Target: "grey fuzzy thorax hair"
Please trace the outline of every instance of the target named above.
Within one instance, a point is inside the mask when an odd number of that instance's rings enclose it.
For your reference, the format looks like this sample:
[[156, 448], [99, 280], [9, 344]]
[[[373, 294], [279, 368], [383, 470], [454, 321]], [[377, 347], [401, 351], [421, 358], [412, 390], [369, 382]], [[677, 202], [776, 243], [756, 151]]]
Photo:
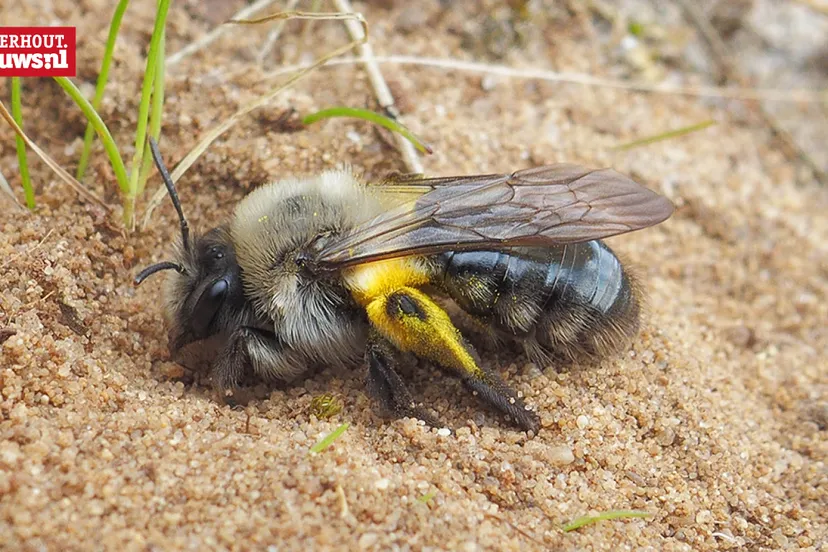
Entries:
[[309, 360], [337, 362], [357, 359], [362, 353], [366, 329], [364, 314], [357, 307], [350, 294], [336, 277], [317, 277], [302, 270], [296, 263], [297, 255], [311, 247], [316, 240], [345, 232], [381, 213], [383, 205], [347, 171], [330, 171], [312, 178], [283, 180], [257, 188], [237, 205], [230, 228], [238, 262], [241, 268], [245, 291], [257, 313], [273, 322], [276, 335], [291, 349], [302, 354]]

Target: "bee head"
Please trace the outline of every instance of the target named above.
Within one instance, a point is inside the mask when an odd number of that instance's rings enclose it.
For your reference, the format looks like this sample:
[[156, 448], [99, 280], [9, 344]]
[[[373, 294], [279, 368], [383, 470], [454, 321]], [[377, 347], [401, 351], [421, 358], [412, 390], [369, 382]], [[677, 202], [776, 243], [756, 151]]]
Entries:
[[161, 174], [178, 215], [181, 231], [173, 261], [165, 261], [149, 266], [137, 274], [134, 280], [136, 287], [154, 273], [169, 270], [174, 271], [168, 279], [164, 294], [165, 314], [170, 331], [170, 349], [174, 352], [187, 344], [204, 339], [231, 328], [237, 309], [232, 307], [243, 304], [244, 300], [240, 274], [229, 232], [224, 226], [217, 227], [203, 235], [190, 236], [189, 226], [185, 217], [174, 185], [162, 160], [155, 141], [150, 137], [150, 145], [155, 164]]

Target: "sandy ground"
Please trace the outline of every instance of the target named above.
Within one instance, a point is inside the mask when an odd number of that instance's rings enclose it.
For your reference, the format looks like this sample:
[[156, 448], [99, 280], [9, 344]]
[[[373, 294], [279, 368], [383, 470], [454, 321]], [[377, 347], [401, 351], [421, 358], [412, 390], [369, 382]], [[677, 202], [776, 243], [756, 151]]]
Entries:
[[[622, 357], [560, 371], [497, 350], [483, 353], [542, 415], [543, 429], [533, 439], [517, 431], [430, 368], [410, 374], [415, 394], [458, 430], [446, 437], [409, 419], [394, 421], [380, 416], [363, 390], [364, 371], [323, 371], [295, 387], [269, 387], [243, 410], [221, 405], [208, 386], [169, 360], [159, 304], [160, 278], [134, 290], [130, 280], [139, 268], [170, 255], [166, 246], [177, 229], [173, 210], [165, 203], [148, 231], [127, 236], [97, 207], [82, 203], [37, 161], [32, 161], [40, 210], [30, 215], [1, 198], [0, 283], [0, 548], [11, 550], [102, 549], [136, 550], [215, 549], [527, 550], [532, 549], [657, 550], [819, 550], [827, 546], [828, 316], [828, 194], [784, 154], [767, 129], [740, 103], [472, 75], [412, 66], [386, 65], [383, 69], [399, 94], [409, 126], [433, 145], [436, 153], [422, 161], [431, 175], [501, 171], [564, 160], [617, 168], [673, 199], [679, 210], [666, 224], [611, 241], [642, 275], [651, 301], [640, 337]], [[305, 113], [334, 104], [364, 105], [372, 100], [363, 72], [346, 66], [324, 70], [279, 97], [271, 108], [249, 117], [215, 144], [180, 182], [182, 201], [193, 224], [206, 229], [219, 222], [248, 190], [272, 178], [349, 163], [370, 177], [405, 167], [368, 125], [340, 119], [293, 134], [279, 133], [273, 122], [287, 105]], [[704, 67], [691, 61], [705, 49], [685, 22], [690, 39], [675, 52], [642, 65], [607, 42], [609, 26], [556, 4], [518, 34], [455, 5], [442, 15], [435, 1], [408, 12], [401, 2], [362, 3], [378, 53], [453, 57], [628, 78], [662, 77], [708, 83]], [[272, 86], [256, 56], [268, 30], [244, 28], [170, 69], [162, 147], [170, 164], [181, 158], [204, 132], [247, 100]], [[129, 160], [142, 64], [155, 2], [146, 0], [130, 5], [102, 115]], [[78, 26], [80, 82], [89, 89], [96, 74], [111, 9], [109, 1], [54, 1], [0, 10], [0, 24], [63, 22]], [[75, 169], [83, 126], [82, 115], [51, 81], [25, 81], [26, 128], [66, 168]], [[264, 67], [271, 69], [348, 40], [338, 23], [316, 24], [303, 44], [300, 23], [291, 23]], [[168, 52], [175, 52], [214, 25], [199, 3], [176, 3], [170, 15]], [[565, 534], [559, 526], [577, 517], [610, 509], [646, 509], [651, 519], [607, 521]], [[714, 118], [718, 124], [696, 134], [623, 152], [611, 146]], [[119, 204], [112, 173], [98, 143], [87, 182], [112, 205]], [[676, 12], [635, 10], [647, 27], [677, 38]], [[310, 400], [323, 392], [335, 393], [345, 408], [323, 422], [310, 415]], [[1, 127], [0, 169], [19, 190], [12, 134]], [[345, 421], [352, 425], [331, 448], [313, 457], [308, 448]], [[802, 125], [814, 124], [806, 106], [799, 106]], [[419, 17], [430, 36], [410, 30]]]

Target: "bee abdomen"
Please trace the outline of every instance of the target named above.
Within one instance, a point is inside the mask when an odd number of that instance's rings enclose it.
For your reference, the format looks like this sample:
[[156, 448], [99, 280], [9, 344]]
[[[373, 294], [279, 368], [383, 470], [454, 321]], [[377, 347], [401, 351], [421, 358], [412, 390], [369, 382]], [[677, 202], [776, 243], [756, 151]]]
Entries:
[[612, 251], [599, 240], [545, 249], [526, 248], [509, 252], [490, 251], [450, 252], [442, 254], [435, 259], [442, 272], [439, 282], [442, 288], [460, 308], [502, 333], [522, 339], [528, 352], [535, 357], [550, 355], [575, 359], [583, 356], [594, 357], [612, 353], [627, 345], [638, 329], [639, 301], [635, 283]]

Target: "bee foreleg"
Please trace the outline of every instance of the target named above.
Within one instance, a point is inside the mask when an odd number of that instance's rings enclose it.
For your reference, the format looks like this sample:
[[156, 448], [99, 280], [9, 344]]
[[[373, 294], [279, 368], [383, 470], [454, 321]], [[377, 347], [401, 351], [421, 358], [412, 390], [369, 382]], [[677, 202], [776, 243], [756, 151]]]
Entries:
[[399, 417], [412, 417], [424, 420], [429, 426], [439, 427], [444, 425], [439, 420], [427, 413], [425, 409], [417, 405], [404, 382], [395, 370], [395, 360], [396, 354], [391, 344], [376, 332], [372, 330], [369, 336], [366, 352], [366, 361], [369, 367], [367, 382], [367, 389], [369, 394], [380, 402], [384, 408]]
[[301, 363], [273, 332], [249, 326], [241, 326], [231, 333], [213, 364], [211, 373], [214, 386], [227, 401], [227, 393], [236, 389], [251, 370], [256, 376], [266, 379], [285, 379], [300, 368]]
[[238, 387], [250, 364], [245, 341], [248, 336], [247, 331], [243, 327], [234, 331], [220, 350], [212, 365], [211, 376], [214, 388], [218, 391], [221, 399], [232, 406], [236, 406], [236, 402], [232, 396], [232, 392]]
[[440, 366], [458, 375], [473, 392], [485, 401], [509, 416], [524, 429], [537, 432], [540, 424], [537, 415], [527, 409], [519, 397], [494, 373], [484, 370], [478, 365], [473, 350], [453, 324], [445, 311], [419, 289], [402, 287], [391, 293], [374, 298], [365, 308], [374, 329], [399, 349], [411, 352]]

